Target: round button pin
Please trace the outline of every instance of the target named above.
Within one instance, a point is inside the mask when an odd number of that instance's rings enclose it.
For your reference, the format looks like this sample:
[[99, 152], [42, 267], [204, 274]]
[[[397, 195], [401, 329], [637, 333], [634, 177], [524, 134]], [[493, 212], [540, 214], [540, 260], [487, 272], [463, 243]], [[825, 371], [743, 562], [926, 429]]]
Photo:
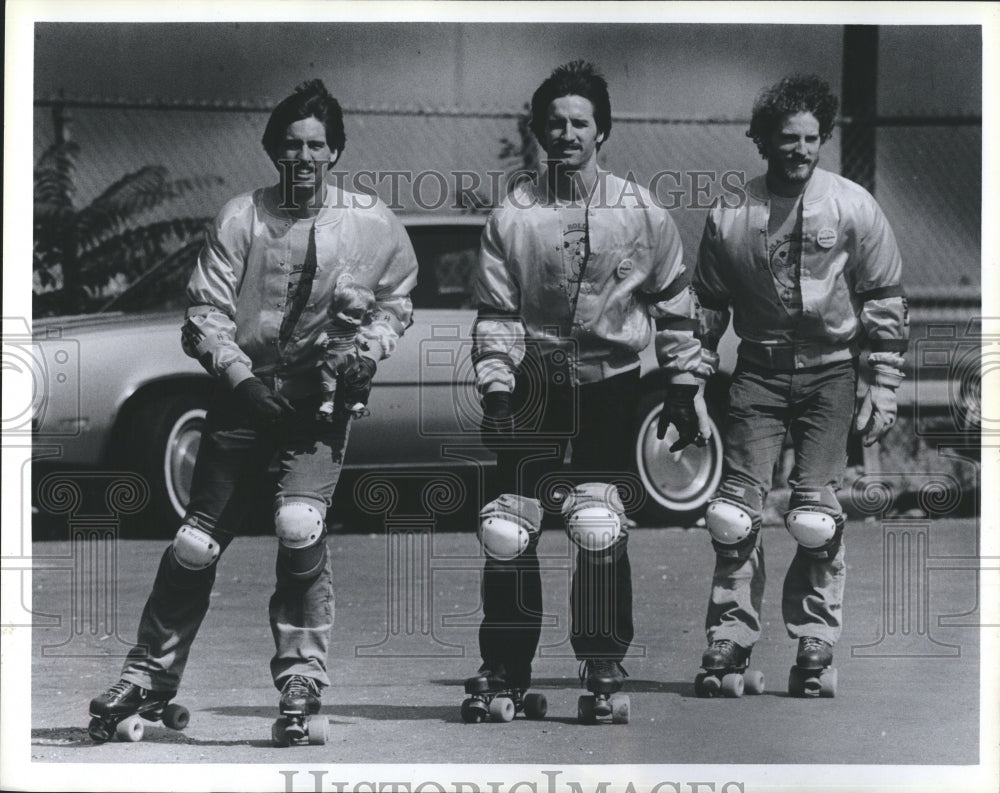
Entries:
[[828, 249], [833, 247], [837, 239], [837, 234], [834, 228], [824, 227], [818, 233], [816, 239], [818, 245], [823, 248]]
[[619, 279], [623, 279], [633, 270], [633, 261], [627, 257], [618, 264], [616, 272]]

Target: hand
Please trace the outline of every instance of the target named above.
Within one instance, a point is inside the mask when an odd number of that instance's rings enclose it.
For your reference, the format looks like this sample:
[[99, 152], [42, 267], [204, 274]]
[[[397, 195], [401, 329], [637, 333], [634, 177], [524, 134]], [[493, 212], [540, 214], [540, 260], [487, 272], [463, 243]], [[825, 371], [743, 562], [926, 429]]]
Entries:
[[503, 446], [502, 440], [512, 438], [514, 431], [513, 411], [511, 405], [511, 393], [504, 391], [490, 391], [482, 399], [483, 417], [480, 427], [481, 439], [484, 446], [491, 451], [498, 452]]
[[294, 408], [285, 398], [268, 387], [263, 381], [256, 377], [251, 377], [238, 383], [234, 389], [234, 393], [255, 423], [266, 426], [277, 422], [286, 416], [294, 412]]
[[663, 440], [671, 423], [676, 429], [679, 438], [669, 447], [669, 452], [676, 452], [693, 443], [699, 446], [704, 446], [711, 434], [703, 398], [698, 385], [690, 384], [673, 384], [668, 387], [664, 400], [657, 427], [657, 439]]
[[879, 442], [888, 432], [894, 424], [897, 413], [897, 405], [896, 392], [894, 388], [876, 384], [871, 384], [864, 395], [858, 409], [855, 421], [855, 430], [859, 433], [864, 433], [863, 446], [869, 447]]
[[372, 380], [377, 368], [375, 361], [367, 356], [356, 356], [346, 366], [340, 376], [340, 386], [344, 406], [351, 412], [355, 412], [367, 405], [372, 387]]

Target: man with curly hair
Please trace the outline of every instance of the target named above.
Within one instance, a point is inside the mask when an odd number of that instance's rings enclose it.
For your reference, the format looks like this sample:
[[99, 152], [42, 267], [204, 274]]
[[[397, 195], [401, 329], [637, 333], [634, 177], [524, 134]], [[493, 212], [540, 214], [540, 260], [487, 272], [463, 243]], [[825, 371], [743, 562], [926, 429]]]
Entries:
[[[350, 194], [328, 181], [328, 173], [345, 148], [342, 108], [320, 80], [306, 81], [273, 109], [262, 137], [263, 149], [277, 170], [277, 182], [239, 195], [227, 202], [210, 228], [187, 287], [188, 307], [182, 331], [182, 345], [215, 379], [195, 468], [186, 516], [164, 553], [139, 624], [137, 642], [125, 662], [120, 681], [90, 702], [90, 734], [97, 743], [109, 739], [118, 728], [139, 723], [134, 714], [177, 722], [174, 706], [167, 705], [177, 692], [195, 636], [207, 612], [220, 556], [250, 519], [251, 495], [274, 458], [278, 467], [272, 522], [277, 536], [276, 583], [268, 608], [275, 649], [269, 669], [281, 696], [274, 737], [279, 744], [302, 738], [307, 720], [319, 710], [321, 691], [329, 685], [327, 654], [334, 617], [332, 571], [326, 540], [326, 516], [341, 471], [353, 415], [347, 406], [367, 400], [378, 361], [388, 357], [413, 316], [409, 294], [416, 282], [417, 261], [404, 227], [384, 204]], [[374, 295], [374, 308], [358, 326], [341, 358], [336, 387], [338, 409], [317, 415], [325, 396], [320, 368], [326, 356], [320, 338], [328, 322], [329, 307], [345, 281]]]
[[[627, 523], [618, 483], [629, 474], [631, 449], [627, 425], [637, 410], [641, 351], [654, 341], [666, 384], [659, 430], [661, 439], [673, 424], [672, 451], [711, 435], [700, 387], [701, 348], [695, 336], [694, 304], [684, 268], [679, 234], [670, 216], [644, 190], [598, 167], [598, 152], [610, 135], [612, 121], [607, 82], [590, 63], [575, 61], [559, 67], [536, 89], [531, 104], [531, 129], [546, 154], [546, 167], [538, 180], [521, 182], [491, 215], [483, 232], [475, 289], [479, 312], [473, 330], [473, 360], [484, 413], [482, 442], [497, 454], [498, 491], [481, 512], [479, 534], [486, 556], [482, 582], [483, 619], [479, 634], [482, 668], [466, 682], [465, 720], [505, 715], [494, 703], [505, 700], [517, 708], [529, 684], [542, 621], [542, 596], [537, 545], [543, 514], [558, 512], [577, 553], [571, 589], [570, 641], [589, 692], [581, 701], [581, 719], [611, 714], [611, 696], [623, 685], [622, 661], [633, 639], [631, 570], [627, 548]], [[564, 455], [572, 444], [570, 471], [562, 472]], [[503, 690], [512, 696], [490, 699]]]
[[798, 652], [789, 683], [791, 692], [833, 694], [836, 688], [831, 649], [840, 636], [845, 575], [843, 534], [845, 517], [836, 494], [844, 468], [852, 419], [866, 446], [880, 441], [893, 424], [909, 331], [899, 252], [888, 222], [872, 196], [859, 185], [818, 167], [821, 145], [831, 137], [838, 101], [818, 76], [794, 76], [783, 79], [757, 97], [748, 133], [767, 162], [767, 172], [746, 184], [747, 200], [738, 207], [714, 207], [707, 218], [693, 281], [701, 312], [700, 331], [703, 344], [714, 350], [733, 315], [734, 330], [741, 339], [724, 434], [723, 480], [705, 515], [717, 557], [705, 625], [709, 642], [696, 686], [701, 694], [711, 693], [705, 684], [744, 669], [760, 633], [760, 610], [766, 578], [760, 531], [762, 509], [787, 431], [796, 459], [788, 481], [792, 491], [784, 523], [798, 545], [784, 581], [781, 609], [789, 636], [798, 640]]

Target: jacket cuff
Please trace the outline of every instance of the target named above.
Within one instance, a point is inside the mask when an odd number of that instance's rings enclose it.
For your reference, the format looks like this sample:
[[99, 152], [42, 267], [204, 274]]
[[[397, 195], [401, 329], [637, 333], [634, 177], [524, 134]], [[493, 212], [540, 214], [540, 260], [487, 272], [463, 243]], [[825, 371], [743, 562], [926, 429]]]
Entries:
[[244, 364], [239, 362], [235, 362], [225, 369], [221, 374], [222, 377], [228, 385], [230, 389], [234, 389], [241, 382], [254, 376], [252, 370]]

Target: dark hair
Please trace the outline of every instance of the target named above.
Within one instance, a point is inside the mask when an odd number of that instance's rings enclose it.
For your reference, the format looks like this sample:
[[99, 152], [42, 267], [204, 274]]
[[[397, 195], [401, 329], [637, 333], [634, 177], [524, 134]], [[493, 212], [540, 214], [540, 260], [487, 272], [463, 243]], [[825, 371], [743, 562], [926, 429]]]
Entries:
[[599, 132], [604, 133], [604, 141], [609, 136], [612, 124], [610, 102], [607, 82], [591, 63], [579, 59], [556, 68], [534, 93], [531, 102], [531, 114], [530, 129], [540, 143], [544, 141], [548, 110], [552, 101], [558, 98], [571, 95], [577, 95], [587, 99], [594, 105], [594, 119]]
[[816, 75], [794, 75], [784, 78], [774, 85], [761, 91], [754, 103], [750, 125], [745, 135], [754, 141], [762, 157], [767, 158], [768, 140], [778, 124], [787, 116], [802, 112], [809, 112], [819, 121], [821, 143], [831, 137], [839, 99], [832, 93], [828, 84]]
[[321, 79], [313, 79], [302, 83], [287, 97], [276, 106], [270, 116], [261, 140], [264, 148], [270, 158], [274, 158], [276, 149], [281, 142], [288, 126], [296, 121], [313, 117], [324, 123], [327, 145], [339, 155], [343, 152], [346, 140], [343, 118], [343, 112], [339, 103], [328, 91]]

